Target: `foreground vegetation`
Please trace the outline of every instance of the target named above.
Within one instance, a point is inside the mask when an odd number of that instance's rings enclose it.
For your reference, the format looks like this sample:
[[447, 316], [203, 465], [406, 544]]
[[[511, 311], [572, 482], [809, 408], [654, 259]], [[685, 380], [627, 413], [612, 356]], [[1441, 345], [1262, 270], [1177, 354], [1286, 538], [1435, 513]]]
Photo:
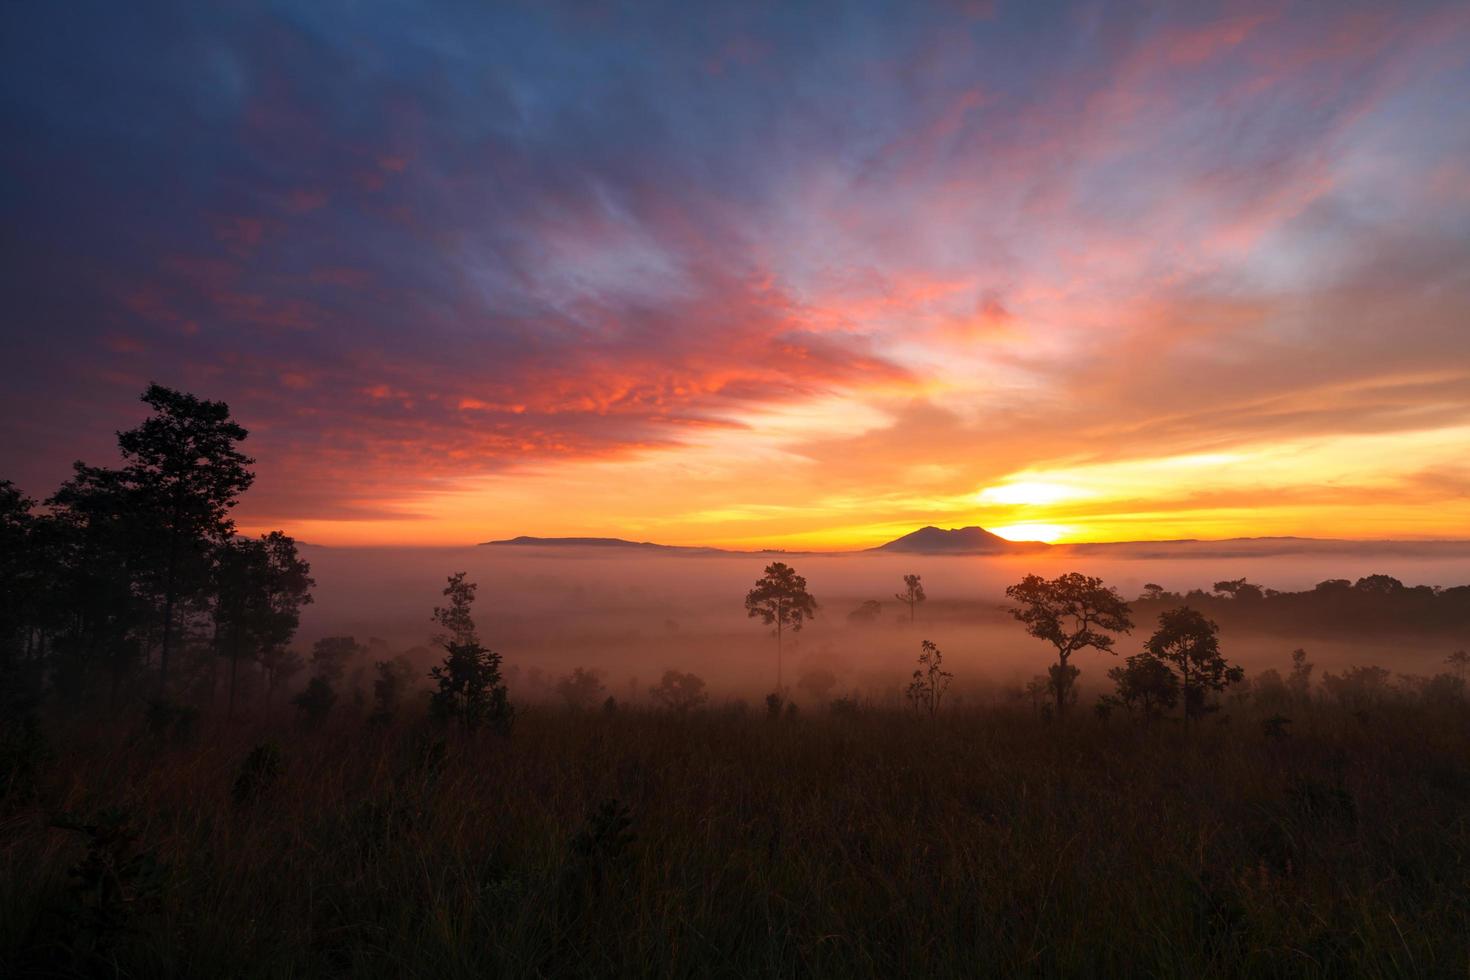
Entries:
[[50, 723], [29, 730], [30, 774], [8, 784], [0, 842], [0, 974], [172, 976], [623, 976], [970, 975], [1375, 976], [1464, 975], [1470, 957], [1470, 721], [1463, 708], [1387, 702], [1361, 712], [1321, 702], [1298, 706], [1288, 727], [1238, 705], [1199, 723], [1079, 715], [1061, 723], [998, 707], [927, 716], [870, 710], [768, 714], [732, 706], [689, 711], [523, 709], [508, 736], [444, 727], [424, 716], [380, 726], [344, 713], [319, 730], [298, 730], [285, 717], [201, 728]]

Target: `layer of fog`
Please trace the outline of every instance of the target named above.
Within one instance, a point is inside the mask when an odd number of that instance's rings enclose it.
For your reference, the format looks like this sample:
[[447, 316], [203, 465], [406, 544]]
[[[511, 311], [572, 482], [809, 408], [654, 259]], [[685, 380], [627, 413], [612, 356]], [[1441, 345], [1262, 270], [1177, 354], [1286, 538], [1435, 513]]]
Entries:
[[[770, 560], [785, 560], [801, 573], [821, 605], [819, 616], [785, 644], [785, 683], [793, 687], [802, 675], [820, 667], [838, 676], [837, 694], [855, 692], [874, 698], [897, 692], [924, 638], [939, 643], [959, 689], [973, 699], [1000, 699], [1047, 666], [1051, 647], [1028, 637], [1002, 610], [1004, 588], [1030, 571], [1049, 576], [1074, 570], [1100, 576], [1131, 599], [1149, 582], [1182, 592], [1238, 576], [1283, 591], [1307, 590], [1320, 580], [1388, 573], [1411, 585], [1455, 585], [1470, 582], [1470, 558], [1361, 555], [1146, 559], [1089, 556], [671, 555], [624, 550], [477, 547], [452, 549], [305, 549], [317, 581], [316, 602], [305, 611], [300, 638], [303, 649], [320, 636], [348, 634], [372, 645], [377, 654], [412, 650], [415, 661], [429, 662], [430, 615], [448, 574], [464, 570], [479, 586], [476, 615], [483, 641], [503, 655], [516, 693], [523, 697], [550, 696], [548, 682], [578, 666], [602, 671], [608, 690], [619, 697], [640, 696], [669, 668], [696, 672], [717, 697], [757, 697], [775, 687], [776, 643], [768, 629], [745, 615], [742, 598]], [[1411, 631], [1326, 640], [1310, 635], [1250, 634], [1225, 626], [1221, 641], [1228, 658], [1252, 670], [1287, 666], [1292, 648], [1305, 646], [1321, 670], [1376, 663], [1402, 673], [1433, 673], [1454, 645], [1465, 646], [1470, 637], [1424, 639]], [[907, 572], [920, 573], [929, 598], [913, 625], [894, 595]], [[1078, 657], [1085, 686], [1102, 684], [1113, 659], [1090, 651]], [[868, 598], [883, 602], [882, 618], [875, 624], [850, 623], [847, 613]], [[1117, 647], [1122, 654], [1136, 652], [1150, 624], [1143, 623]]]

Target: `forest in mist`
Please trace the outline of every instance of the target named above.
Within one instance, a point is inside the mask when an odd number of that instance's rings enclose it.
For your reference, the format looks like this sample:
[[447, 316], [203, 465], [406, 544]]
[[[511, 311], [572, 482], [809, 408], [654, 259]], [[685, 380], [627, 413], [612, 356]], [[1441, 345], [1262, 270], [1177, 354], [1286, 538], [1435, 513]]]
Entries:
[[87, 466], [41, 502], [0, 482], [0, 976], [366, 976], [1459, 975], [1470, 958], [1470, 698], [1470, 567], [1448, 547], [1252, 553], [1062, 551], [988, 556], [668, 553], [624, 548], [335, 549], [301, 544], [283, 532], [239, 535], [232, 513], [254, 478], [227, 406], [154, 385], [143, 396], [152, 414], [118, 436], [120, 466]]
[[[771, 560], [785, 560], [804, 575], [821, 608], [788, 643], [795, 676], [814, 669], [834, 672], [844, 693], [898, 697], [921, 636], [939, 642], [948, 661], [962, 668], [955, 685], [986, 702], [1003, 698], [1046, 668], [1049, 648], [1024, 633], [1006, 612], [1005, 588], [1025, 575], [1080, 571], [1100, 578], [1129, 598], [1144, 596], [1150, 583], [1183, 597], [1215, 618], [1231, 658], [1251, 670], [1275, 666], [1302, 645], [1327, 669], [1378, 664], [1402, 674], [1434, 674], [1446, 655], [1470, 643], [1470, 606], [1452, 587], [1470, 580], [1470, 557], [1364, 553], [1216, 558], [1115, 558], [1084, 555], [1027, 556], [837, 555], [651, 555], [634, 549], [509, 547], [343, 549], [302, 547], [318, 583], [313, 604], [303, 608], [300, 635], [303, 649], [322, 636], [349, 635], [423, 658], [432, 658], [427, 611], [435, 605], [446, 573], [465, 570], [479, 585], [482, 630], [505, 655], [510, 685], [524, 698], [555, 699], [554, 680], [578, 667], [600, 671], [619, 698], [642, 689], [665, 669], [693, 670], [708, 680], [716, 696], [760, 700], [774, 686], [775, 654], [769, 632], [750, 620], [741, 604], [745, 592]], [[1240, 601], [1212, 590], [1215, 582], [1241, 579], [1283, 592], [1313, 593], [1318, 583], [1388, 574], [1411, 589], [1424, 583], [1451, 587], [1440, 614], [1413, 607], [1412, 594], [1365, 606], [1360, 593], [1340, 602]], [[906, 574], [920, 574], [928, 597], [913, 622], [896, 595]], [[1108, 662], [1081, 661], [1084, 684], [1104, 683]], [[1144, 620], [1154, 618], [1171, 600], [1159, 598], [1136, 603]], [[882, 606], [875, 616], [852, 617], [864, 601]]]

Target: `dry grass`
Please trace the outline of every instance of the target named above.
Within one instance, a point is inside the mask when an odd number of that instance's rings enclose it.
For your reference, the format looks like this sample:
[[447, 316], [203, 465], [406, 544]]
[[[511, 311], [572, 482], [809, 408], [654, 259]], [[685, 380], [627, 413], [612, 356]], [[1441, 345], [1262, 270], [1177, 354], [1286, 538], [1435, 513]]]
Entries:
[[[933, 723], [893, 713], [768, 720], [762, 714], [713, 709], [687, 718], [641, 711], [583, 714], [524, 709], [512, 737], [449, 737], [418, 721], [379, 732], [348, 718], [317, 734], [269, 723], [205, 727], [191, 746], [159, 745], [120, 729], [50, 728], [54, 756], [33, 802], [6, 802], [0, 826], [0, 974], [176, 976], [949, 976], [953, 975], [1376, 976], [1466, 975], [1470, 958], [1470, 718], [1391, 705], [1363, 718], [1324, 707], [1299, 710], [1289, 739], [1268, 739], [1248, 710], [1190, 731], [1081, 716], [1059, 725], [996, 709], [950, 714]], [[164, 869], [160, 888], [128, 904], [115, 939], [77, 925], [67, 872], [86, 852], [84, 836], [47, 826], [59, 810], [83, 814], [117, 806]], [[240, 804], [233, 787], [251, 747], [273, 737], [283, 749], [281, 774]], [[620, 833], [613, 799], [626, 808], [632, 840]]]

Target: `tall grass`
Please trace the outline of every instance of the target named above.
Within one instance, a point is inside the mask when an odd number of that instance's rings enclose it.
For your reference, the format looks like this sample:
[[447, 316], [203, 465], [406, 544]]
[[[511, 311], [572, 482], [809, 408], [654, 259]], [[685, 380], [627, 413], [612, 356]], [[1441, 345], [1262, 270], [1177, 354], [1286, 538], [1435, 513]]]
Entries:
[[[1297, 712], [1289, 738], [1269, 737], [1248, 709], [1185, 729], [1079, 716], [1058, 725], [1000, 709], [942, 713], [936, 721], [890, 712], [782, 717], [719, 708], [697, 713], [523, 711], [511, 736], [457, 736], [415, 719], [381, 730], [344, 718], [317, 732], [296, 732], [283, 720], [204, 726], [191, 745], [139, 736], [129, 727], [50, 726], [53, 757], [34, 796], [0, 803], [0, 975], [512, 977], [517, 976], [1463, 976], [1470, 968], [1470, 718], [1389, 704], [1365, 716], [1319, 706]], [[118, 927], [100, 938], [69, 871], [87, 857], [86, 836], [50, 825], [58, 812], [86, 816], [108, 807], [123, 811], [138, 839], [133, 847], [162, 865], [158, 888], [121, 898]]]

